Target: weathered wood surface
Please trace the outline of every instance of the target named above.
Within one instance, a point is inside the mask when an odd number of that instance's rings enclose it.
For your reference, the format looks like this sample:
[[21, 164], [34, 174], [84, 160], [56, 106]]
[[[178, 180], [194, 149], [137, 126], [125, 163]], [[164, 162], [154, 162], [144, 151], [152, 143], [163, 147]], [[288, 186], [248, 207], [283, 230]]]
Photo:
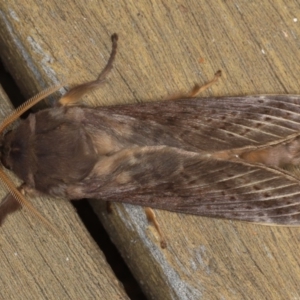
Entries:
[[[30, 96], [45, 87], [55, 83], [67, 81], [73, 84], [95, 78], [108, 58], [111, 44], [109, 36], [116, 31], [119, 35], [119, 51], [114, 69], [102, 89], [85, 98], [88, 103], [101, 104], [157, 100], [178, 91], [187, 91], [195, 82], [202, 83], [211, 78], [216, 70], [222, 69], [224, 77], [203, 96], [240, 95], [278, 93], [300, 94], [298, 77], [300, 73], [299, 56], [299, 21], [300, 6], [297, 2], [275, 1], [170, 0], [164, 1], [57, 1], [8, 1], [0, 3], [1, 57], [26, 96]], [[257, 225], [191, 216], [159, 211], [157, 215], [168, 241], [168, 249], [160, 250], [157, 234], [148, 224], [141, 208], [125, 205], [113, 205], [114, 215], [106, 215], [98, 202], [92, 202], [105, 226], [149, 298], [158, 299], [300, 299], [300, 274], [298, 253], [300, 228], [265, 227]], [[8, 266], [1, 273], [1, 292], [4, 286], [16, 294], [16, 299], [29, 290], [34, 283], [35, 270], [46, 268], [55, 274], [62, 273], [67, 277], [90, 278], [85, 283], [87, 288], [82, 293], [92, 290], [94, 285], [110, 281], [104, 276], [92, 272], [74, 258], [73, 268], [63, 259], [80, 250], [85, 239], [90, 243], [88, 236], [83, 234], [68, 204], [46, 201], [39, 205], [40, 209], [64, 231], [68, 233], [76, 222], [76, 228], [71, 231], [77, 238], [72, 238], [69, 246], [62, 245], [42, 229], [44, 237], [39, 236], [31, 225], [22, 226], [19, 215], [12, 216], [1, 230], [7, 249], [1, 254], [2, 262]], [[62, 286], [58, 279], [51, 281], [41, 273], [38, 277], [42, 296], [46, 287], [52, 290], [54, 295], [68, 286]], [[89, 267], [100, 269], [100, 254], [93, 250], [89, 257]], [[16, 252], [22, 259], [22, 263], [7, 259], [7, 251], [11, 251], [11, 257]], [[39, 254], [31, 253], [23, 246], [31, 243]], [[59, 256], [48, 254], [58, 248], [63, 250]], [[12, 278], [19, 285], [12, 285]]]

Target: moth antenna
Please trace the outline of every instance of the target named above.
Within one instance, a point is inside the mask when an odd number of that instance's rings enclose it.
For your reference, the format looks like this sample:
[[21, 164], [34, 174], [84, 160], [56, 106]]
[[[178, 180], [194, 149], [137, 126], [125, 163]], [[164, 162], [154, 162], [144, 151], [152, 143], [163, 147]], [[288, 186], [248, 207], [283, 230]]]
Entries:
[[48, 88], [31, 98], [21, 105], [15, 110], [5, 118], [0, 126], [0, 135], [3, 131], [3, 130], [13, 122], [21, 115], [37, 103], [48, 96], [52, 94], [61, 88], [64, 85], [56, 85], [58, 86], [53, 86]]
[[2, 182], [15, 199], [19, 202], [21, 206], [25, 206], [29, 211], [31, 214], [38, 218], [39, 222], [40, 221], [57, 236], [61, 236], [61, 232], [60, 232], [43, 216], [37, 211], [29, 201], [25, 199], [25, 198], [21, 193], [15, 186], [13, 182], [10, 179], [4, 172], [1, 168], [0, 171], [0, 178]]
[[105, 81], [106, 77], [113, 67], [113, 62], [115, 58], [117, 51], [117, 46], [118, 36], [116, 33], [111, 36], [112, 44], [112, 48], [111, 52], [110, 57], [105, 67], [101, 72], [96, 80], [81, 84], [76, 86], [72, 88], [59, 100], [59, 104], [63, 106], [69, 106], [76, 105], [82, 97], [82, 96], [88, 92], [97, 88]]

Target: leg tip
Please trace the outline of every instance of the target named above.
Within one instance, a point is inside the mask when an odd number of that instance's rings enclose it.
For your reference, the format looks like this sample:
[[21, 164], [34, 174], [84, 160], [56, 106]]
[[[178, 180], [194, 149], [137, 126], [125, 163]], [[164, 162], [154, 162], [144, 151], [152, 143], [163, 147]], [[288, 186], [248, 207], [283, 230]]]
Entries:
[[115, 32], [114, 34], [112, 34], [111, 38], [112, 42], [118, 41], [118, 36]]

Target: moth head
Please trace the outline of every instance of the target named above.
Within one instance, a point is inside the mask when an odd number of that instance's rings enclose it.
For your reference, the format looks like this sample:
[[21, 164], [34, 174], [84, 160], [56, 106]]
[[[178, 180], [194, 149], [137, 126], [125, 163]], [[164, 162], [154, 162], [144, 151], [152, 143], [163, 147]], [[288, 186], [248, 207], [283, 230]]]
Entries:
[[12, 130], [8, 130], [4, 135], [1, 135], [0, 140], [0, 158], [2, 165], [6, 168], [10, 170], [12, 170], [12, 163], [9, 158], [10, 156], [11, 144], [11, 140], [13, 132]]
[[[3, 166], [8, 169], [13, 169], [13, 164], [12, 157], [13, 159], [12, 151], [18, 151], [18, 149], [13, 149], [13, 130], [9, 130], [5, 132], [8, 126], [9, 126], [25, 112], [29, 109], [34, 105], [43, 99], [56, 91], [62, 87], [61, 85], [52, 87], [43, 91], [27, 101], [19, 107], [8, 116], [3, 121], [0, 126], [0, 159]], [[21, 192], [16, 187], [8, 175], [4, 172], [3, 168], [0, 168], [0, 179], [2, 183], [17, 201], [23, 206], [27, 207], [32, 214], [34, 215], [56, 234], [59, 234], [56, 228], [34, 208], [29, 201], [27, 201]]]

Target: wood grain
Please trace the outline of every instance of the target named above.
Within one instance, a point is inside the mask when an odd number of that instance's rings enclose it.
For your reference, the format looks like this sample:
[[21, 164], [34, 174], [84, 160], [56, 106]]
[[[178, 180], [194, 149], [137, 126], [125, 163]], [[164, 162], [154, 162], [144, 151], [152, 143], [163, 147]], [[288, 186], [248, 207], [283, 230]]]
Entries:
[[[108, 58], [110, 47], [110, 35], [116, 31], [119, 35], [119, 50], [114, 69], [102, 89], [85, 98], [88, 103], [99, 105], [158, 100], [176, 92], [189, 90], [195, 83], [203, 83], [212, 77], [216, 70], [222, 69], [224, 75], [220, 81], [202, 96], [227, 96], [255, 94], [299, 93], [299, 19], [300, 5], [295, 1], [220, 1], [199, 0], [135, 1], [90, 1], [86, 3], [79, 1], [22, 1], [2, 1], [0, 8], [1, 57], [27, 97], [54, 83], [68, 81], [71, 85], [95, 78]], [[117, 204], [113, 205], [114, 212], [112, 216], [104, 213], [101, 202], [92, 201], [94, 207], [149, 299], [296, 299], [300, 297], [298, 285], [300, 277], [298, 252], [300, 228], [267, 227], [244, 223], [210, 219], [159, 211], [157, 215], [168, 241], [168, 248], [161, 251], [156, 233], [146, 220], [141, 208]], [[17, 215], [11, 217], [9, 221], [15, 224], [9, 235], [18, 236], [13, 240], [22, 248], [22, 242], [35, 235], [35, 230], [24, 230], [19, 226], [20, 219]], [[42, 211], [64, 210], [62, 203], [42, 203]], [[63, 222], [62, 230], [73, 221], [65, 210], [64, 220], [56, 218], [57, 223]], [[49, 240], [42, 241], [38, 237], [32, 241], [40, 252], [44, 243], [50, 244]], [[78, 266], [78, 275], [87, 276], [84, 269]], [[96, 251], [91, 261], [97, 266], [98, 255]], [[35, 264], [35, 258], [27, 258], [28, 265]], [[97, 276], [96, 281], [107, 280]], [[7, 278], [14, 276], [7, 271]], [[40, 275], [41, 282], [47, 281]], [[53, 284], [54, 289], [62, 287]]]

